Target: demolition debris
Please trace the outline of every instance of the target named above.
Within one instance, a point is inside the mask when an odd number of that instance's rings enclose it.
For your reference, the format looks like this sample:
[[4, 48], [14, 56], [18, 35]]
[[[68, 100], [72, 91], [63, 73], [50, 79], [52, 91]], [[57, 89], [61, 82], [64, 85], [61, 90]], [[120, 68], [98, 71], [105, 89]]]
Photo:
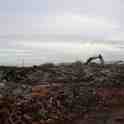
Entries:
[[[102, 56], [100, 55], [97, 57], [92, 57], [88, 59], [86, 63], [77, 62], [68, 64], [64, 63], [56, 65], [49, 63], [37, 66], [29, 67], [0, 67], [0, 123], [5, 124], [67, 124], [83, 124], [81, 123], [90, 124], [103, 124], [124, 123], [124, 99], [124, 64], [105, 64]], [[99, 64], [94, 63], [90, 62], [94, 59], [100, 59], [101, 63]]]

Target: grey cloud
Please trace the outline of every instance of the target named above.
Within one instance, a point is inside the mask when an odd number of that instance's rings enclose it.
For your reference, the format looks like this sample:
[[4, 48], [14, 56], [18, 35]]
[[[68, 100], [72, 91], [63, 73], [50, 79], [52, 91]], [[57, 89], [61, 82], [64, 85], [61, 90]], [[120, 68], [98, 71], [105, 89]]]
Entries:
[[39, 64], [45, 62], [52, 61], [56, 62], [81, 60], [85, 60], [89, 56], [99, 53], [103, 54], [106, 60], [124, 59], [123, 55], [124, 51], [123, 47], [124, 45], [124, 14], [123, 16], [124, 8], [124, 0], [46, 0], [10, 0], [0, 0], [0, 53], [0, 64], [21, 64], [23, 58], [25, 61], [26, 65], [33, 64]]

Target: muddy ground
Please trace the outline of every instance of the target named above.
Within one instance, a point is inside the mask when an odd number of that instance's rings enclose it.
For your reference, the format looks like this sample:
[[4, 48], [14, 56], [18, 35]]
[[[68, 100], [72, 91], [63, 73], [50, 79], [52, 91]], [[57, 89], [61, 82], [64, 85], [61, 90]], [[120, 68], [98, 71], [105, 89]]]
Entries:
[[76, 62], [74, 63], [64, 63], [56, 65], [49, 63], [37, 66], [29, 67], [7, 67], [1, 66], [0, 69], [0, 123], [7, 124], [68, 124], [124, 124], [124, 64], [108, 64], [102, 65], [94, 63], [87, 65], [80, 62]]

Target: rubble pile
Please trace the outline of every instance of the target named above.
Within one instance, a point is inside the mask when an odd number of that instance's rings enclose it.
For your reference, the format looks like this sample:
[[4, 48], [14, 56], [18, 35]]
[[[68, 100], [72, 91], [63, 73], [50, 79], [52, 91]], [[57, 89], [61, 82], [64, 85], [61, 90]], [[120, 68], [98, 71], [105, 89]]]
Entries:
[[[124, 106], [123, 108], [124, 102], [124, 88], [118, 89], [120, 88], [112, 88], [111, 90], [108, 88], [99, 88], [94, 91], [93, 92], [90, 88], [89, 90], [85, 90], [84, 94], [80, 95], [81, 94], [76, 94], [74, 90], [69, 89], [68, 93], [64, 91], [65, 87], [56, 85], [54, 84], [52, 87], [48, 86], [36, 86], [32, 88], [32, 94], [28, 95], [29, 96], [11, 97], [12, 96], [5, 97], [1, 97], [0, 100], [0, 123], [7, 124], [60, 124], [83, 124], [81, 123], [90, 124], [111, 124], [110, 121], [121, 122], [119, 121], [124, 122]], [[44, 91], [40, 91], [39, 89], [44, 89]], [[58, 88], [55, 92], [54, 88]]]
[[[54, 84], [52, 87], [47, 85], [48, 86], [36, 86], [32, 88], [32, 92], [30, 95], [23, 97], [24, 96], [16, 97], [10, 97], [12, 96], [4, 97], [0, 98], [0, 122], [4, 124], [51, 124], [59, 124], [59, 123], [63, 124], [68, 123], [72, 123], [75, 118], [79, 116], [83, 115], [88, 111], [90, 111], [90, 107], [95, 107], [96, 103], [97, 105], [95, 97], [96, 96], [92, 97], [94, 94], [91, 93], [90, 95], [86, 94], [88, 96], [80, 96], [74, 91], [70, 89], [68, 92], [68, 94], [64, 91], [64, 87], [62, 85], [61, 87], [57, 85]], [[56, 90], [55, 92], [55, 88], [59, 88]], [[40, 91], [40, 89], [43, 89], [43, 91]]]
[[83, 124], [81, 123], [90, 124], [112, 124], [117, 122], [122, 124], [124, 121], [123, 115], [124, 105], [124, 64], [109, 64], [103, 65], [92, 63], [87, 65], [80, 62], [76, 62], [74, 63], [64, 63], [57, 65], [51, 64], [51, 63], [38, 66], [28, 67], [0, 67], [0, 123], [7, 124], [68, 124]]

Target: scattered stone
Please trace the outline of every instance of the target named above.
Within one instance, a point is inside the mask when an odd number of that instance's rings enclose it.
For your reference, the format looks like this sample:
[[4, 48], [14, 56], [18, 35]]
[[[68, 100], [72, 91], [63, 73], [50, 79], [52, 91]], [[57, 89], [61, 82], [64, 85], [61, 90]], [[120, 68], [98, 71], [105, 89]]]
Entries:
[[17, 88], [13, 90], [13, 95], [19, 96], [23, 94], [23, 90], [21, 88]]
[[[114, 123], [114, 119], [118, 123], [124, 122], [122, 116], [115, 117], [112, 113], [116, 113], [121, 108], [123, 111], [124, 102], [123, 98], [124, 98], [124, 64], [106, 64], [103, 66], [96, 64], [92, 63], [88, 65], [86, 65], [80, 62], [74, 62], [76, 63], [61, 64], [55, 65], [50, 63], [34, 67], [19, 68], [15, 67], [4, 67], [0, 68], [0, 123], [7, 124], [16, 124], [20, 123], [25, 124], [29, 124], [33, 123], [40, 124], [52, 124], [56, 123], [63, 124], [70, 123], [75, 124], [79, 124], [83, 123], [88, 124], [92, 123], [97, 124], [102, 124]], [[112, 109], [116, 109], [116, 112], [114, 110]]]
[[5, 87], [5, 83], [0, 83], [0, 88], [4, 88]]

